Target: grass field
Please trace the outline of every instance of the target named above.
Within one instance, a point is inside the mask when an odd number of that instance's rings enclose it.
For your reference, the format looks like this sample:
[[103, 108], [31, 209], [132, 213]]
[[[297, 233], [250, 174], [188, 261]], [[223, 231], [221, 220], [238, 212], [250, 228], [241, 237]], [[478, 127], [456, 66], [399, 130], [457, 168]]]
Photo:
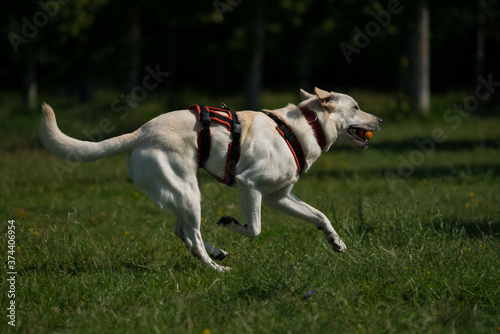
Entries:
[[[235, 190], [220, 186], [203, 173], [202, 232], [204, 239], [231, 253], [224, 263], [233, 269], [227, 273], [214, 272], [200, 264], [173, 234], [175, 216], [166, 214], [134, 187], [127, 177], [124, 156], [117, 156], [89, 164], [72, 166], [48, 154], [38, 143], [36, 131], [39, 113], [23, 111], [15, 98], [3, 99], [0, 105], [0, 166], [2, 236], [0, 250], [3, 261], [0, 332], [9, 333], [346, 333], [500, 333], [500, 153], [499, 117], [472, 117], [446, 122], [441, 115], [464, 96], [436, 97], [433, 102], [435, 116], [427, 120], [413, 118], [406, 120], [387, 113], [395, 108], [386, 96], [358, 92], [361, 108], [387, 118], [381, 131], [373, 136], [370, 149], [361, 152], [347, 147], [336, 147], [320, 158], [295, 187], [295, 194], [324, 212], [347, 245], [349, 251], [341, 255], [332, 251], [321, 233], [308, 224], [264, 208], [262, 235], [251, 239], [230, 233], [214, 224], [221, 215], [231, 215], [242, 221]], [[44, 97], [54, 107], [61, 129], [71, 135], [84, 139], [82, 131], [98, 130], [101, 119], [109, 118], [114, 129], [102, 128], [102, 136], [112, 136], [131, 130], [163, 111], [158, 99], [150, 96], [135, 113], [124, 119], [110, 112], [111, 97], [107, 93], [86, 106], [56, 95]], [[298, 102], [293, 94], [265, 95], [265, 107], [280, 107], [285, 101]], [[15, 296], [9, 297], [10, 284], [8, 272], [15, 270]], [[15, 301], [15, 327], [8, 324], [9, 305]], [[217, 104], [219, 100], [192, 98], [191, 103]], [[15, 236], [15, 252], [9, 253], [9, 233]], [[228, 97], [226, 103], [237, 106], [239, 99]], [[8, 264], [7, 256], [13, 254], [15, 263]], [[9, 226], [15, 226], [15, 234], [9, 231]]]

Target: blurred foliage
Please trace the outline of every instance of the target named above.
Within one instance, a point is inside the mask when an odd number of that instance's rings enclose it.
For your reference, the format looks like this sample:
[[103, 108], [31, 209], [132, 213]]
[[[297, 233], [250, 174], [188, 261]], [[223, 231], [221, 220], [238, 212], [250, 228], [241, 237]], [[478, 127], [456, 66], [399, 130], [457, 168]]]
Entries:
[[[210, 94], [234, 93], [243, 91], [254, 44], [252, 29], [255, 17], [252, 2], [247, 0], [136, 1], [82, 0], [27, 0], [20, 2], [6, 2], [0, 14], [2, 60], [0, 64], [0, 90], [20, 90], [23, 84], [28, 46], [34, 51], [36, 62], [36, 76], [40, 90], [53, 90], [65, 92], [82, 82], [91, 82], [94, 87], [115, 87], [127, 92], [133, 85], [128, 81], [135, 78], [135, 85], [141, 85], [148, 65], [152, 67], [158, 65], [171, 75], [160, 87], [176, 91], [183, 89], [203, 90]], [[264, 88], [286, 90], [319, 86], [328, 89], [344, 90], [353, 87], [370, 90], [399, 91], [403, 84], [402, 69], [409, 64], [405, 54], [408, 32], [415, 24], [415, 2], [408, 1], [344, 0], [279, 0], [265, 3], [265, 55], [263, 75]], [[429, 2], [431, 17], [431, 85], [434, 92], [445, 92], [451, 89], [472, 89], [475, 83], [474, 64], [476, 45], [478, 1], [457, 3], [450, 0], [437, 1]], [[500, 8], [498, 0], [486, 0], [485, 45], [484, 73], [499, 73]], [[343, 42], [355, 45], [357, 30], [365, 32], [369, 23], [376, 27], [377, 17], [395, 4], [402, 10], [390, 16], [388, 24], [376, 31], [359, 53], [352, 54], [352, 62], [348, 63], [340, 47]], [[18, 46], [17, 54], [12, 44], [13, 33], [26, 40]], [[22, 37], [28, 23], [36, 26], [34, 36]], [[139, 34], [133, 44], [130, 39], [134, 32]], [[404, 108], [406, 98], [402, 96], [401, 103]], [[134, 77], [133, 71], [140, 72]]]

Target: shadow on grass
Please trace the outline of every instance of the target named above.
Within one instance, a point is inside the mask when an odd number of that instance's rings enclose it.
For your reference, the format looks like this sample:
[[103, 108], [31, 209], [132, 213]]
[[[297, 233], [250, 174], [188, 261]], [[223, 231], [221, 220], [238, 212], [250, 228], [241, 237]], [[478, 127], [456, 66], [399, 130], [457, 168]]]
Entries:
[[464, 228], [466, 233], [470, 236], [476, 238], [484, 238], [485, 236], [497, 238], [500, 237], [500, 223], [497, 219], [485, 217], [451, 217], [447, 219], [448, 224], [436, 224], [435, 227], [436, 230], [441, 230], [445, 232], [458, 228], [459, 229]]
[[[488, 138], [486, 139], [479, 139], [469, 140], [465, 139], [457, 140], [448, 140], [442, 143], [438, 143], [434, 142], [434, 149], [440, 151], [450, 151], [455, 152], [463, 150], [468, 150], [483, 149], [487, 148], [492, 149], [496, 149], [500, 148], [500, 138]], [[405, 151], [414, 150], [421, 150], [416, 142], [421, 143], [425, 141], [423, 145], [427, 145], [429, 138], [410, 138], [412, 139], [407, 139], [395, 141], [388, 141], [380, 142], [370, 145], [369, 149], [382, 150], [389, 150], [395, 154]], [[341, 151], [351, 151], [355, 149], [347, 145], [342, 145], [333, 146], [329, 153], [333, 153]]]
[[[485, 175], [489, 174], [496, 175], [500, 174], [500, 164], [490, 163], [492, 164], [480, 164], [474, 165], [464, 164], [449, 166], [421, 167], [415, 167], [411, 174], [412, 175], [400, 175], [398, 169], [399, 168], [366, 168], [357, 170], [337, 169], [323, 169], [309, 172], [308, 175], [323, 177], [343, 178], [356, 176], [357, 177], [361, 176], [382, 178], [386, 177], [386, 172], [391, 173], [397, 180], [391, 179], [391, 181], [403, 181], [408, 178], [419, 179], [429, 178], [452, 177], [454, 176], [460, 178], [462, 177], [464, 173], [476, 176], [481, 174]], [[407, 173], [408, 169], [402, 169], [403, 173]]]

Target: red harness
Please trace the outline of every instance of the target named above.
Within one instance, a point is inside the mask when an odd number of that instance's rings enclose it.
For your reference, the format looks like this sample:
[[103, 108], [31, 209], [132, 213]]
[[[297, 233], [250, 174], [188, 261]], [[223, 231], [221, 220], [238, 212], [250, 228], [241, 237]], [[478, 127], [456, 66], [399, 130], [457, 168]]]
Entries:
[[[188, 109], [198, 113], [198, 118], [202, 124], [202, 128], [198, 133], [198, 166], [204, 169], [219, 182], [230, 186], [234, 186], [237, 165], [240, 157], [240, 143], [241, 129], [236, 112], [233, 112], [228, 109], [223, 109], [207, 106], [193, 105]], [[210, 125], [212, 121], [225, 125], [232, 135], [232, 140], [228, 147], [228, 157], [226, 163], [224, 179], [221, 178], [209, 171], [206, 167], [206, 163], [209, 157], [211, 145]], [[305, 157], [299, 141], [291, 128], [277, 117], [271, 114], [266, 114], [277, 123], [276, 128], [288, 145], [294, 157], [298, 170], [299, 175], [303, 173], [305, 162]], [[319, 122], [316, 114], [305, 106], [300, 108], [302, 113], [312, 128], [319, 146], [322, 150], [326, 145], [326, 141], [323, 129]]]
[[[271, 114], [267, 114], [270, 118], [274, 120], [277, 125], [276, 128], [281, 135], [284, 139], [289, 147], [294, 157], [295, 161], [297, 165], [299, 176], [302, 174], [304, 168], [305, 162], [305, 157], [301, 146], [299, 141], [293, 132], [291, 128], [277, 117]], [[326, 141], [325, 137], [324, 132], [316, 114], [305, 106], [300, 108], [301, 112], [305, 117], [311, 127], [312, 128], [319, 146], [322, 150], [326, 145]]]
[[[240, 154], [240, 143], [241, 129], [236, 112], [233, 112], [228, 109], [223, 109], [207, 106], [193, 105], [188, 109], [198, 113], [198, 117], [202, 124], [202, 128], [198, 133], [198, 166], [205, 169], [207, 172], [219, 182], [230, 186], [234, 186], [236, 171], [236, 166], [239, 160]], [[232, 140], [228, 146], [228, 155], [226, 163], [224, 179], [223, 179], [212, 173], [206, 168], [206, 163], [209, 157], [211, 146], [211, 138], [210, 125], [213, 120], [226, 126], [228, 131], [230, 131], [232, 135]]]
[[326, 145], [326, 141], [325, 137], [324, 132], [320, 123], [319, 123], [317, 115], [306, 106], [304, 106], [300, 108], [300, 109], [302, 113], [305, 117], [309, 124], [312, 128], [317, 140], [318, 144], [322, 150]]

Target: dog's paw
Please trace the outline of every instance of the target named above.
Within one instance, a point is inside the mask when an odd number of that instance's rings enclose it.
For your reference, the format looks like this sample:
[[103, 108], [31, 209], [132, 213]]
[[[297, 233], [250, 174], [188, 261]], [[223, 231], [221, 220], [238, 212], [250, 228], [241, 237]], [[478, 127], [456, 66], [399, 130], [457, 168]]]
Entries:
[[329, 239], [329, 243], [332, 247], [334, 251], [340, 252], [344, 252], [348, 249], [347, 248], [344, 242], [339, 238], [332, 237]]
[[230, 216], [222, 216], [217, 223], [220, 226], [235, 232], [243, 233], [247, 230], [247, 226], [246, 224], [244, 225], [240, 223], [234, 218]]
[[220, 262], [222, 262], [228, 255], [228, 253], [222, 250], [221, 249], [221, 253], [216, 256], [215, 256], [211, 254], [210, 255], [211, 258]]
[[232, 232], [238, 233], [248, 237], [252, 237], [257, 236], [260, 232], [260, 226], [258, 226], [258, 229], [254, 228], [250, 228], [247, 224], [242, 224], [238, 222], [235, 218], [228, 216], [222, 216], [217, 223], [219, 226], [224, 228]]
[[233, 218], [229, 216], [225, 216], [221, 217], [217, 223], [220, 227], [222, 224], [222, 226], [230, 224], [233, 220]]
[[213, 266], [216, 271], [221, 272], [227, 272], [231, 270], [231, 267], [227, 266], [224, 266], [218, 265], [214, 263], [212, 264], [215, 266]]
[[232, 269], [228, 266], [223, 266], [218, 264], [213, 261], [210, 261], [206, 263], [207, 265], [216, 271], [221, 272], [226, 272]]
[[224, 226], [228, 225], [232, 223], [239, 225], [240, 224], [237, 220], [230, 216], [222, 216], [217, 223], [220, 226]]

